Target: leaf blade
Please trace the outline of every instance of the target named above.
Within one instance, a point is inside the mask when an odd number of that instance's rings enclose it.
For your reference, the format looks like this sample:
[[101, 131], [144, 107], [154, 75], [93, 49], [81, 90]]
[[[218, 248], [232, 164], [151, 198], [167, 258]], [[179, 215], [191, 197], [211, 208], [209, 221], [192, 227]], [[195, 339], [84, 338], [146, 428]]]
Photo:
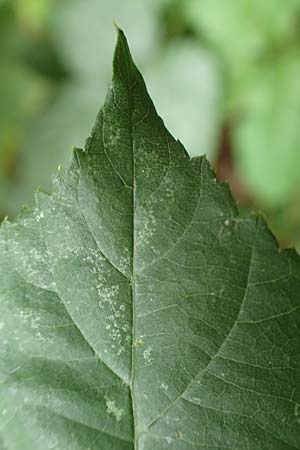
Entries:
[[280, 253], [262, 218], [240, 219], [228, 187], [217, 183], [205, 158], [190, 159], [181, 144], [167, 132], [148, 95], [142, 78], [132, 61], [124, 34], [120, 31], [114, 61], [114, 75], [112, 87], [84, 151], [77, 149], [71, 170], [57, 173], [52, 196], [38, 193], [36, 207], [32, 212], [25, 211], [15, 224], [5, 223], [0, 234], [1, 258], [1, 316], [5, 318], [0, 333], [6, 336], [1, 358], [1, 409], [9, 416], [0, 429], [4, 444], [13, 450], [50, 448], [76, 450], [104, 448], [150, 450], [204, 448], [260, 448], [276, 450], [300, 448], [298, 408], [299, 396], [299, 256], [291, 251]]

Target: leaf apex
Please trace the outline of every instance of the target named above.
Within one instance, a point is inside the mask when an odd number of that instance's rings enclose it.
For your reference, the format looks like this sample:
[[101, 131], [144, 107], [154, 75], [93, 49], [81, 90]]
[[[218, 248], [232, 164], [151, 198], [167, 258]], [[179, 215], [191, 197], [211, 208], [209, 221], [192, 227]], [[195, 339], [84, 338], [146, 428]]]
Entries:
[[119, 79], [123, 79], [131, 85], [136, 78], [136, 72], [137, 70], [131, 54], [127, 39], [123, 30], [116, 25], [117, 32], [117, 41], [114, 54], [113, 65], [113, 72], [114, 78]]
[[121, 30], [121, 29], [118, 25], [116, 21], [113, 21], [113, 25], [117, 32], [118, 34]]

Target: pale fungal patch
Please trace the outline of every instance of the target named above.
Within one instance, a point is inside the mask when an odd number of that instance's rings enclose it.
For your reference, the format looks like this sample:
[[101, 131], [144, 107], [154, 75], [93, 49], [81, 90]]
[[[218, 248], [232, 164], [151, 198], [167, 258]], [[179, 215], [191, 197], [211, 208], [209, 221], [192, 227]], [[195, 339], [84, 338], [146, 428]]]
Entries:
[[298, 423], [300, 424], [300, 404], [296, 403], [298, 404], [295, 405], [294, 414]]
[[180, 431], [178, 431], [177, 434], [177, 438], [180, 440], [184, 439], [183, 438], [183, 433]]
[[124, 352], [127, 344], [130, 340], [130, 335], [128, 334], [130, 327], [125, 321], [126, 317], [126, 305], [119, 302], [119, 286], [117, 285], [106, 286], [101, 282], [103, 281], [99, 279], [95, 287], [99, 300], [98, 305], [104, 312], [106, 316], [106, 321], [105, 328], [110, 337], [112, 343], [111, 348], [114, 353], [119, 356]]
[[117, 422], [119, 422], [125, 414], [123, 409], [116, 406], [115, 401], [110, 399], [107, 397], [105, 397], [106, 403], [106, 410], [108, 414], [112, 415], [116, 418]]
[[127, 268], [130, 266], [131, 256], [129, 252], [129, 249], [125, 247], [123, 251], [124, 253], [124, 254], [120, 256], [119, 263], [119, 268], [122, 273], [126, 272]]
[[2, 322], [0, 322], [0, 330], [4, 327], [4, 323]]
[[150, 345], [148, 348], [144, 350], [143, 355], [145, 361], [149, 364], [152, 362], [151, 356], [152, 348]]
[[168, 390], [169, 386], [163, 382], [160, 386], [161, 388], [162, 389], [166, 391]]
[[133, 340], [133, 344], [134, 346], [143, 345], [144, 342], [142, 338], [137, 338]]
[[41, 211], [35, 216], [37, 222], [38, 222], [44, 218], [44, 213], [45, 212]]
[[157, 223], [154, 210], [153, 211], [153, 207], [149, 207], [147, 211], [144, 211], [143, 220], [143, 226], [138, 230], [137, 235], [137, 243], [140, 245], [149, 245], [151, 239], [154, 235], [157, 227]]

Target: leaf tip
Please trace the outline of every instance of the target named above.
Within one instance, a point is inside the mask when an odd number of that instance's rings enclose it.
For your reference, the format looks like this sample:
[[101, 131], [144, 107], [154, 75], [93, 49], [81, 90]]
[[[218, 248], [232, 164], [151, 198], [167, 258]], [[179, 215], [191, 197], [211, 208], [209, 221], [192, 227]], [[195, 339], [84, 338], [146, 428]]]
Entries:
[[117, 24], [114, 24], [116, 28], [117, 32], [117, 41], [114, 54], [113, 66], [114, 78], [125, 79], [131, 86], [132, 80], [136, 78], [136, 67], [133, 60], [128, 43], [127, 39], [123, 30], [119, 28]]
[[117, 32], [118, 34], [121, 30], [117, 23], [115, 22], [117, 21], [113, 21], [113, 25]]
[[80, 147], [74, 146], [72, 148], [73, 153], [75, 154], [81, 151], [83, 150], [79, 148]]

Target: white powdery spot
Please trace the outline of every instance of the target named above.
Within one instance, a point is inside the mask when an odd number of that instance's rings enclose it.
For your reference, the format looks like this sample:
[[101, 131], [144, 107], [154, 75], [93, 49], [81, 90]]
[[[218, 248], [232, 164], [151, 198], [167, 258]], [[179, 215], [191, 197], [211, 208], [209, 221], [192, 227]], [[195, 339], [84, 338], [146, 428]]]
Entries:
[[152, 207], [151, 207], [147, 210], [143, 211], [144, 215], [143, 216], [143, 223], [142, 221], [143, 226], [138, 230], [137, 235], [137, 244], [144, 246], [145, 245], [149, 245], [151, 239], [154, 235], [157, 227], [157, 223], [154, 211]]
[[131, 261], [131, 256], [128, 248], [125, 247], [123, 251], [123, 255], [120, 256], [119, 263], [119, 268], [122, 273], [126, 272], [126, 271], [130, 265]]
[[152, 362], [151, 356], [152, 348], [151, 346], [149, 347], [148, 348], [144, 350], [143, 355], [145, 361], [149, 364]]
[[118, 423], [122, 418], [124, 415], [124, 410], [120, 408], [117, 407], [114, 400], [112, 400], [107, 397], [105, 397], [106, 403], [106, 409], [107, 413], [113, 415], [116, 419]]
[[129, 324], [125, 323], [126, 317], [126, 305], [119, 302], [119, 285], [106, 286], [99, 280], [95, 287], [99, 299], [99, 306], [103, 311], [106, 317], [107, 322], [105, 328], [112, 342], [111, 347], [112, 351], [119, 356], [124, 352], [127, 344], [131, 339], [126, 337], [130, 329]]
[[298, 423], [300, 423], [300, 404], [297, 404], [295, 405], [294, 414]]
[[38, 222], [44, 218], [44, 213], [43, 211], [39, 211], [39, 213], [37, 213], [35, 217], [37, 222]]

